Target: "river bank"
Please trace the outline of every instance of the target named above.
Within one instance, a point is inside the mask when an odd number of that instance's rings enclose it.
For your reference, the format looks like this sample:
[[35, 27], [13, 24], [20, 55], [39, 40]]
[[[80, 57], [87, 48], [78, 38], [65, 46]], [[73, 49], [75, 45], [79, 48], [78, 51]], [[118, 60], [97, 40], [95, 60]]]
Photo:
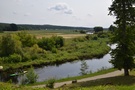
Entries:
[[[81, 40], [80, 39], [80, 38], [78, 39], [70, 39], [69, 41], [69, 39], [65, 41], [65, 45], [61, 48], [58, 49], [55, 53], [48, 51], [46, 51], [46, 52], [43, 56], [39, 58], [34, 60], [30, 60], [26, 62], [10, 63], [1, 63], [1, 65], [5, 68], [2, 70], [7, 71], [17, 69], [24, 69], [30, 67], [31, 65], [35, 67], [51, 65], [59, 65], [66, 62], [71, 62], [76, 60], [80, 60], [96, 58], [100, 58], [104, 56], [105, 54], [109, 52], [110, 48], [106, 43], [108, 42], [108, 39], [104, 38], [98, 38], [98, 40], [88, 40], [84, 39], [83, 41], [83, 39]], [[76, 41], [75, 40], [79, 40], [81, 41]]]

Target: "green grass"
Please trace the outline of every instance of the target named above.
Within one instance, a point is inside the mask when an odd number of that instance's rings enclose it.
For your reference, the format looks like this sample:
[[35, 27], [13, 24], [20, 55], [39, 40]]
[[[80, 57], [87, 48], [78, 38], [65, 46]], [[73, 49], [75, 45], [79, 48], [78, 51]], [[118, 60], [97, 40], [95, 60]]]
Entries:
[[65, 88], [67, 87], [59, 89], [54, 89], [57, 90], [135, 90], [135, 85], [129, 86], [116, 86], [109, 85], [105, 86], [100, 86], [86, 87], [77, 87], [76, 85], [76, 88]]
[[133, 69], [130, 73], [130, 76], [121, 76], [123, 75], [119, 76], [106, 78], [94, 80], [90, 81], [84, 82], [79, 83], [65, 86], [66, 87], [61, 87], [61, 89], [74, 90], [80, 90], [78, 89], [85, 90], [92, 90], [90, 89], [95, 90], [109, 90], [107, 89], [114, 90], [135, 90], [135, 72]]
[[135, 90], [135, 73], [134, 75], [135, 71], [133, 69], [130, 73], [131, 76], [118, 76], [114, 77], [106, 78], [95, 80], [85, 82], [79, 83], [68, 85], [66, 85], [62, 87], [56, 89], [42, 88], [33, 88], [30, 86], [18, 86], [8, 83], [4, 83], [0, 82], [0, 90]]
[[86, 78], [100, 75], [104, 74], [115, 71], [117, 69], [109, 68], [111, 69], [101, 70], [100, 70], [94, 73], [92, 73], [85, 75], [72, 77], [68, 77], [63, 79], [57, 80], [57, 82], [61, 82], [74, 80], [78, 80]]

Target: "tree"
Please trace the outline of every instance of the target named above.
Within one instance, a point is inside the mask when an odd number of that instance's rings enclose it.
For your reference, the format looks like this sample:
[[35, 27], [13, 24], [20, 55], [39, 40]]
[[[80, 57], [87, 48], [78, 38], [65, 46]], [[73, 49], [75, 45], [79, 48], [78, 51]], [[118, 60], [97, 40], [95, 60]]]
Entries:
[[38, 77], [38, 76], [35, 72], [33, 67], [31, 67], [28, 71], [28, 73], [26, 75], [26, 79], [27, 83], [35, 83], [37, 81]]
[[103, 27], [97, 26], [99, 27], [94, 27], [94, 29], [95, 33], [99, 32], [103, 32]]
[[114, 36], [112, 40], [113, 42], [117, 43], [117, 45], [116, 49], [113, 50], [111, 54], [112, 55], [112, 59], [111, 61], [115, 68], [122, 69], [123, 67], [124, 71], [124, 75], [127, 76], [129, 75], [129, 69], [132, 69], [134, 65], [134, 62], [133, 57], [135, 53], [135, 10], [133, 6], [133, 5], [135, 2], [135, 0], [113, 0], [112, 4], [109, 9], [110, 11], [110, 13], [108, 14], [116, 16], [116, 21], [113, 23], [118, 27], [114, 34]]
[[80, 72], [81, 70], [80, 74], [83, 75], [87, 74], [88, 73], [87, 68], [88, 70], [88, 66], [87, 63], [83, 60], [81, 63], [81, 65]]
[[10, 23], [10, 27], [11, 31], [17, 31], [18, 29], [17, 25], [12, 23], [11, 25]]
[[117, 28], [115, 26], [111, 25], [110, 24], [109, 31], [114, 32]]
[[15, 53], [20, 54], [22, 53], [22, 50], [21, 45], [22, 45], [20, 41], [19, 41], [17, 36], [16, 35], [6, 34], [8, 35], [3, 35], [0, 42], [0, 56], [8, 56]]

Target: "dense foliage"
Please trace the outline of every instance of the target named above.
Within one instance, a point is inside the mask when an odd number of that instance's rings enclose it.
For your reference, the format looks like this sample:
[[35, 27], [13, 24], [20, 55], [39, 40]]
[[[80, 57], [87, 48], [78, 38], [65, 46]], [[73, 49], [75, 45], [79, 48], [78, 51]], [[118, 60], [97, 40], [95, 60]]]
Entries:
[[43, 64], [47, 65], [50, 64], [58, 64], [70, 61], [82, 59], [87, 59], [95, 57], [99, 58], [101, 57], [109, 51], [110, 49], [107, 45], [108, 40], [107, 38], [111, 35], [108, 33], [99, 33], [92, 35], [88, 35], [84, 37], [80, 37], [69, 39], [65, 39], [62, 37], [58, 36], [54, 36], [47, 38], [44, 37], [40, 38], [37, 39], [37, 37], [32, 35], [25, 32], [16, 32], [18, 33], [6, 34], [5, 33], [0, 36], [0, 64], [4, 66], [4, 69], [17, 68], [23, 67], [27, 67], [33, 65], [35, 66]]
[[103, 32], [103, 27], [98, 26], [94, 27], [94, 29], [95, 33], [99, 32]]
[[32, 35], [28, 34], [25, 32], [20, 32], [16, 34], [9, 34], [3, 35], [0, 39], [0, 62], [7, 63], [13, 63], [24, 62], [32, 60], [38, 59], [42, 56], [45, 55], [47, 49], [48, 50], [53, 51], [55, 47], [55, 51], [56, 50], [64, 45], [64, 39], [61, 37], [54, 36], [50, 38], [43, 38], [40, 40], [41, 39], [36, 39], [36, 37]]
[[112, 39], [113, 42], [118, 44], [116, 49], [112, 51], [112, 59], [113, 57], [112, 61], [111, 61], [115, 68], [122, 69], [123, 67], [124, 71], [124, 75], [127, 76], [129, 75], [129, 71], [128, 70], [133, 68], [134, 66], [134, 61], [133, 57], [135, 54], [135, 10], [134, 6], [135, 0], [113, 0], [111, 7], [109, 8], [110, 12], [110, 15], [112, 15], [116, 16], [116, 20], [115, 23], [118, 29], [115, 31], [114, 36]]

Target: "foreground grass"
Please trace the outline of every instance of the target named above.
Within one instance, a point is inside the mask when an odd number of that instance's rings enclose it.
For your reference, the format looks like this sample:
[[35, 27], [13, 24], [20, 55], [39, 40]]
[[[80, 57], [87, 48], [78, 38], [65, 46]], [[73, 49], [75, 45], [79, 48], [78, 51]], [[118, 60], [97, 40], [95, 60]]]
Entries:
[[121, 76], [106, 78], [95, 80], [86, 82], [80, 83], [69, 85], [64, 86], [56, 89], [42, 88], [33, 88], [30, 86], [17, 86], [12, 84], [6, 83], [4, 83], [0, 82], [0, 90], [135, 90], [135, 72], [133, 69], [130, 73], [131, 76]]
[[133, 69], [130, 73], [130, 76], [119, 76], [107, 78], [100, 79], [84, 82], [75, 84], [64, 86], [66, 87], [61, 87], [61, 89], [70, 90], [81, 90], [79, 89], [84, 90], [92, 90], [90, 89], [95, 90], [109, 90], [107, 89], [114, 90], [135, 90], [135, 72]]
[[83, 87], [72, 88], [68, 89], [70, 88], [66, 88], [56, 89], [57, 90], [135, 90], [135, 85], [129, 86], [116, 86], [108, 85], [106, 86], [99, 86], [87, 87], [81, 88]]

